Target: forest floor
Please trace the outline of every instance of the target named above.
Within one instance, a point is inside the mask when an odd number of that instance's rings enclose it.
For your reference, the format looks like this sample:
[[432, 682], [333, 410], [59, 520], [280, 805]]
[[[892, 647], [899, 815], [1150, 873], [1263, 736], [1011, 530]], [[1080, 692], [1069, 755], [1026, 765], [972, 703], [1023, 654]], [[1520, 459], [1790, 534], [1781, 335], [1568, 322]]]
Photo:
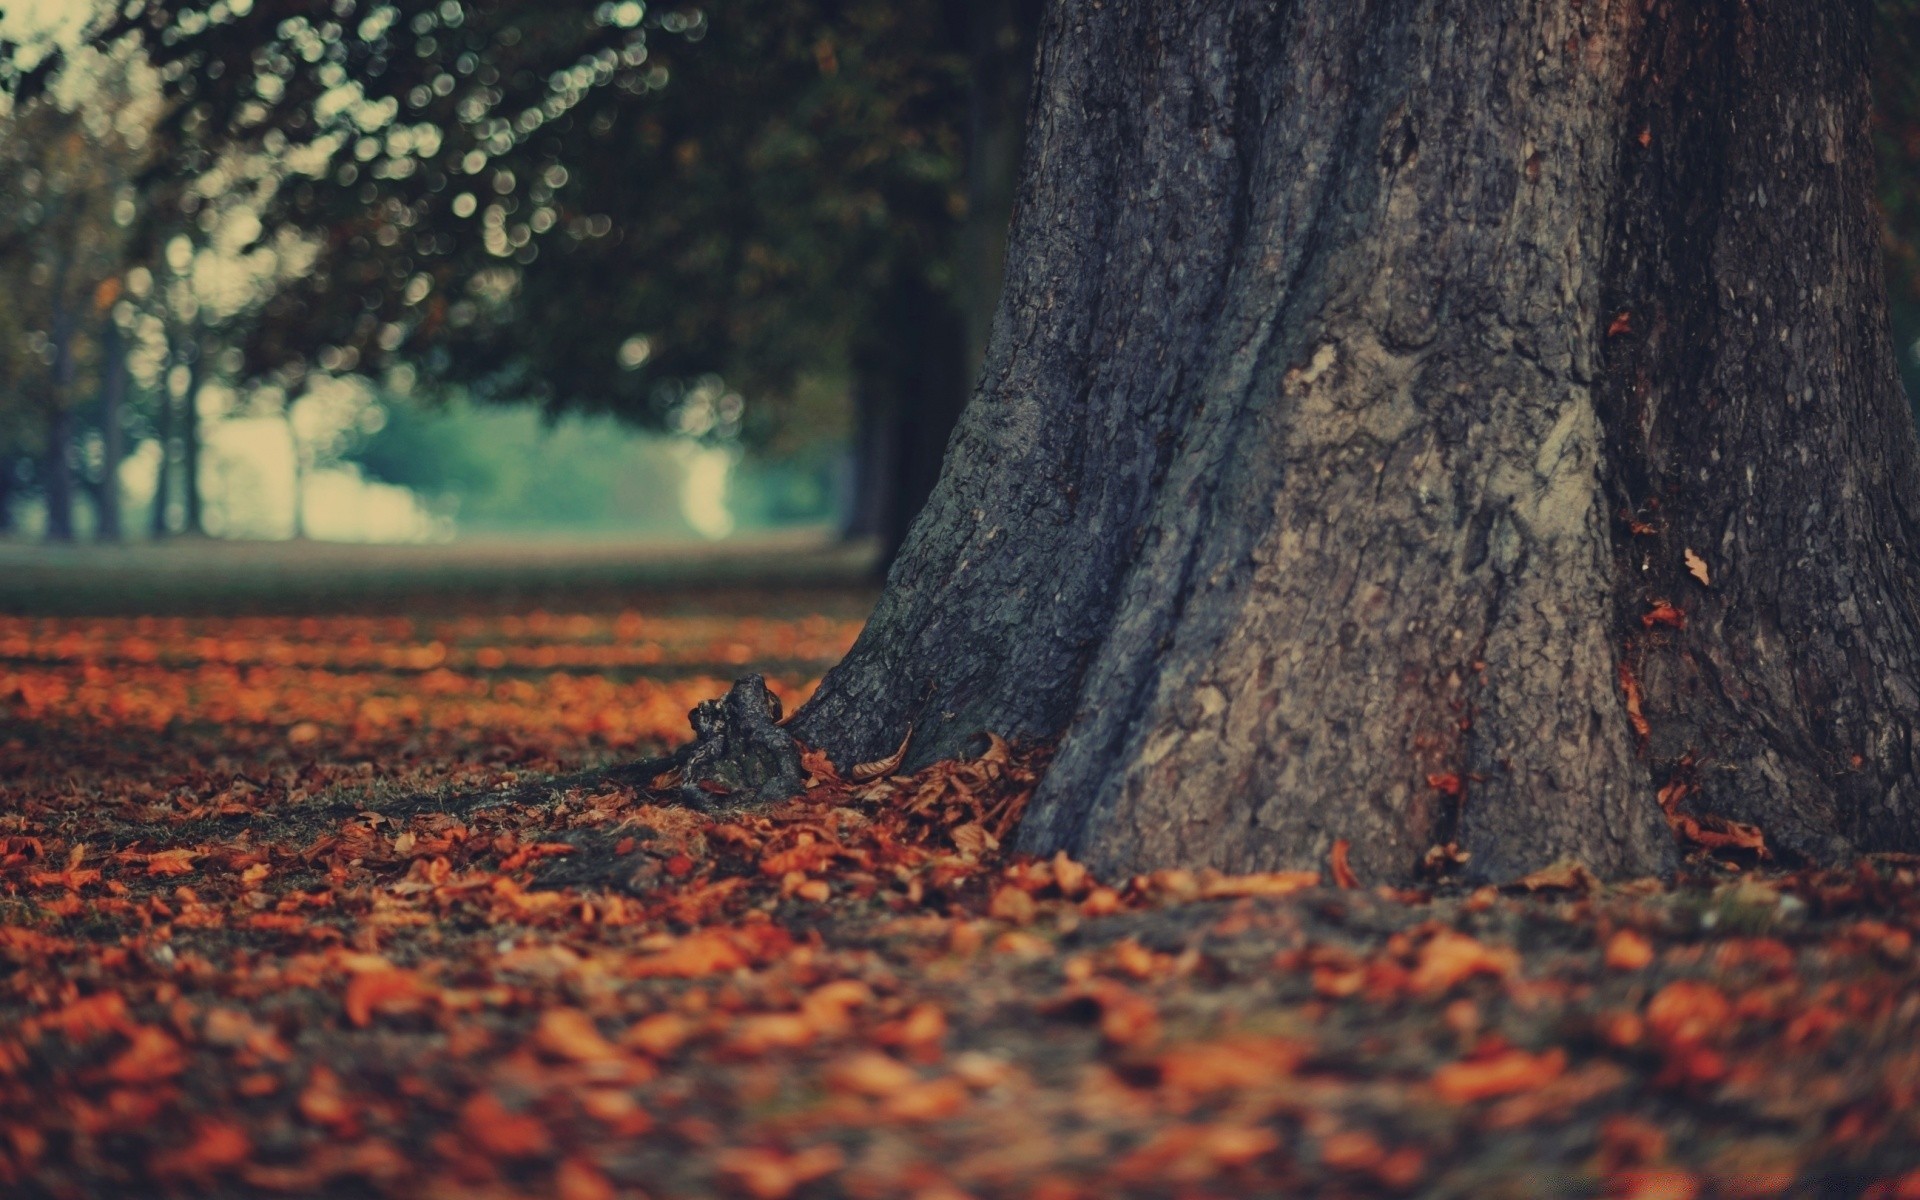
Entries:
[[210, 616], [0, 616], [0, 1194], [15, 1196], [787, 1197], [1070, 1198], [1308, 1196], [1920, 1197], [1920, 863], [1886, 857], [1835, 871], [1782, 871], [1737, 838], [1695, 848], [1680, 880], [1603, 886], [1570, 869], [1510, 889], [1380, 888], [1345, 872], [1093, 879], [1071, 861], [1021, 862], [1002, 851], [1045, 753], [982, 739], [981, 757], [902, 777], [844, 780], [815, 755], [806, 793], [767, 811], [695, 811], [645, 787], [579, 771], [652, 754], [686, 737], [686, 710], [752, 668], [797, 701], [855, 637], [870, 593], [819, 587], [604, 594], [561, 609], [471, 598], [406, 610]]

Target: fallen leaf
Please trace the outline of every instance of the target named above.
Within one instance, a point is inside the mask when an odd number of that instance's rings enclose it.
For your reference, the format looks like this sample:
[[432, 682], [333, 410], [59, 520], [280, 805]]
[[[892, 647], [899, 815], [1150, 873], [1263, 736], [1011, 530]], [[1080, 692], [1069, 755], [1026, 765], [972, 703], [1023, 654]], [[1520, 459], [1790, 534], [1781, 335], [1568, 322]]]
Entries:
[[1684, 558], [1688, 571], [1703, 586], [1711, 586], [1708, 567], [1704, 559], [1691, 548], [1686, 548], [1684, 552]]
[[534, 1032], [534, 1045], [553, 1057], [584, 1064], [618, 1061], [624, 1057], [614, 1044], [601, 1035], [594, 1021], [588, 1014], [574, 1008], [552, 1008], [542, 1014]]
[[1518, 956], [1512, 949], [1490, 947], [1469, 936], [1450, 930], [1441, 930], [1424, 944], [1409, 983], [1415, 990], [1430, 997], [1442, 995], [1467, 978], [1482, 974], [1504, 979], [1518, 970]]
[[491, 1091], [482, 1090], [469, 1099], [460, 1112], [461, 1127], [473, 1143], [492, 1157], [509, 1160], [543, 1156], [551, 1151], [551, 1137], [545, 1125], [531, 1115], [509, 1111]]
[[230, 1170], [246, 1162], [252, 1152], [251, 1142], [243, 1128], [228, 1122], [204, 1117], [197, 1120], [190, 1141], [180, 1147], [156, 1153], [149, 1161], [149, 1169], [158, 1177], [199, 1179]]
[[844, 1156], [837, 1147], [823, 1144], [791, 1154], [777, 1149], [741, 1148], [727, 1150], [717, 1155], [716, 1164], [721, 1176], [755, 1200], [784, 1200], [801, 1187], [835, 1173], [843, 1165]]
[[1330, 857], [1330, 869], [1336, 886], [1343, 889], [1351, 889], [1360, 886], [1360, 881], [1351, 868], [1348, 861], [1350, 845], [1346, 839], [1338, 839], [1333, 844]]
[[1613, 970], [1634, 971], [1643, 969], [1653, 961], [1654, 953], [1651, 943], [1642, 935], [1632, 930], [1623, 929], [1616, 932], [1608, 941], [1604, 955], [1605, 965]]
[[1518, 1049], [1508, 1050], [1486, 1058], [1456, 1062], [1442, 1067], [1433, 1075], [1432, 1086], [1443, 1101], [1455, 1104], [1463, 1104], [1531, 1090], [1542, 1086], [1564, 1073], [1566, 1062], [1565, 1050], [1555, 1047], [1542, 1054], [1535, 1055]]

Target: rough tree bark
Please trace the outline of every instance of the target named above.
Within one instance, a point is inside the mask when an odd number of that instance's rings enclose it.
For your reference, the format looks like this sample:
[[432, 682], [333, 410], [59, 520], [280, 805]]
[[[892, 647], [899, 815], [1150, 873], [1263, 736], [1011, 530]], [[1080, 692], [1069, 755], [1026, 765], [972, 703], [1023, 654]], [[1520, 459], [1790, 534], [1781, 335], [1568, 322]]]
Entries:
[[1173, 864], [1241, 869], [1321, 865], [1341, 838], [1364, 878], [1407, 877], [1433, 844], [1459, 843], [1475, 876], [1505, 879], [1569, 856], [1613, 877], [1668, 870], [1675, 852], [1654, 792], [1761, 824], [1782, 853], [1822, 859], [1866, 849], [1920, 849], [1912, 734], [1920, 720], [1916, 618], [1916, 440], [1895, 381], [1870, 203], [1864, 4], [1817, 0], [1380, 0], [1350, 3], [1109, 0], [1048, 6], [1026, 159], [993, 343], [933, 499], [911, 533], [867, 631], [791, 728], [844, 763], [880, 757], [913, 725], [912, 764], [964, 751], [979, 730], [1061, 743], [1019, 837], [1023, 850], [1065, 849], [1109, 872]]

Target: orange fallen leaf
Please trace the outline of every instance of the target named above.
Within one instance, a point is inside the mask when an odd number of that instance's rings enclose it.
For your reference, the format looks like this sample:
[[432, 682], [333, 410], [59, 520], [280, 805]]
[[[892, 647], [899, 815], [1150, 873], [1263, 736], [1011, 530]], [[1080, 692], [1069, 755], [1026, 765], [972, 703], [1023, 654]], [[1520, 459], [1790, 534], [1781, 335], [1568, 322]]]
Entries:
[[830, 1065], [826, 1072], [827, 1081], [834, 1089], [876, 1098], [890, 1096], [919, 1082], [920, 1076], [911, 1068], [888, 1055], [875, 1051], [862, 1051], [843, 1058]]
[[1640, 618], [1644, 628], [1651, 629], [1657, 625], [1663, 625], [1677, 629], [1684, 629], [1686, 625], [1686, 618], [1683, 612], [1669, 604], [1662, 602], [1656, 604]]
[[1410, 983], [1415, 990], [1428, 996], [1440, 996], [1469, 977], [1482, 974], [1504, 978], [1516, 973], [1519, 964], [1517, 954], [1510, 948], [1488, 946], [1469, 936], [1450, 930], [1442, 930], [1429, 939], [1421, 949]]
[[1168, 1049], [1158, 1058], [1161, 1086], [1172, 1092], [1196, 1096], [1221, 1091], [1243, 1090], [1272, 1085], [1287, 1078], [1306, 1057], [1306, 1047], [1294, 1040], [1276, 1037], [1242, 1036], [1207, 1042], [1187, 1043]]
[[1618, 674], [1625, 701], [1625, 707], [1630, 722], [1635, 731], [1642, 737], [1649, 737], [1651, 730], [1650, 725], [1644, 714], [1641, 691], [1635, 674], [1627, 662], [1622, 660], [1618, 667]]
[[679, 939], [673, 946], [632, 963], [626, 973], [636, 978], [661, 977], [694, 978], [748, 966], [752, 961], [725, 929], [703, 929]]
[[1732, 1006], [1723, 992], [1712, 985], [1698, 980], [1679, 980], [1665, 986], [1647, 1003], [1646, 1023], [1657, 1034], [1672, 1043], [1683, 1044], [1705, 1040], [1721, 1032], [1732, 1015]]
[[1220, 877], [1201, 884], [1197, 894], [1200, 898], [1209, 899], [1255, 896], [1284, 896], [1318, 886], [1322, 880], [1319, 872], [1303, 871], [1262, 873]]
[[416, 1011], [431, 997], [432, 991], [410, 971], [389, 967], [383, 970], [368, 970], [355, 974], [349, 982], [344, 1001], [347, 1016], [355, 1027], [364, 1027], [370, 1024], [375, 1014]]
[[1653, 961], [1654, 955], [1653, 947], [1646, 937], [1633, 930], [1623, 929], [1616, 932], [1608, 941], [1604, 956], [1605, 965], [1612, 969], [1626, 971], [1635, 971], [1643, 969]]
[[558, 1200], [614, 1200], [616, 1193], [612, 1183], [592, 1162], [577, 1156], [570, 1156], [561, 1161], [555, 1172], [554, 1193]]
[[971, 1099], [971, 1092], [961, 1080], [950, 1077], [915, 1082], [886, 1097], [881, 1107], [882, 1114], [889, 1119], [911, 1123], [923, 1123], [948, 1119], [958, 1113]]
[[166, 877], [190, 874], [196, 871], [192, 863], [197, 856], [192, 850], [182, 848], [157, 852], [146, 856], [146, 873], [150, 876]]
[[694, 1036], [696, 1029], [692, 1022], [679, 1013], [667, 1012], [647, 1017], [636, 1023], [620, 1038], [623, 1044], [639, 1049], [656, 1058], [667, 1058]]
[[551, 1137], [545, 1125], [533, 1116], [509, 1111], [492, 1092], [483, 1090], [475, 1094], [460, 1110], [461, 1127], [473, 1143], [493, 1157], [510, 1160], [542, 1156], [551, 1150]]
[[543, 1013], [534, 1031], [534, 1044], [542, 1051], [556, 1058], [586, 1064], [620, 1060], [624, 1057], [618, 1047], [601, 1035], [594, 1021], [588, 1014], [573, 1008], [552, 1008]]
[[160, 1178], [203, 1178], [232, 1169], [246, 1162], [252, 1152], [252, 1143], [243, 1129], [227, 1122], [209, 1118], [202, 1118], [197, 1121], [190, 1141], [183, 1146], [156, 1153], [149, 1161], [149, 1169]]
[[132, 1032], [130, 1045], [107, 1066], [106, 1075], [117, 1082], [132, 1084], [147, 1084], [169, 1079], [183, 1072], [187, 1064], [186, 1056], [177, 1040], [158, 1028], [142, 1026]]
[[1518, 1049], [1508, 1050], [1486, 1058], [1451, 1063], [1437, 1070], [1432, 1079], [1432, 1086], [1441, 1099], [1449, 1103], [1464, 1104], [1535, 1089], [1560, 1076], [1566, 1070], [1565, 1050], [1555, 1047], [1542, 1054], [1536, 1055]]
[[1330, 869], [1336, 886], [1343, 889], [1351, 889], [1360, 886], [1360, 881], [1351, 868], [1349, 862], [1350, 843], [1345, 839], [1338, 839], [1333, 844], [1330, 856]]
[[724, 1151], [716, 1157], [716, 1165], [721, 1176], [755, 1200], [784, 1200], [801, 1187], [835, 1173], [843, 1165], [844, 1156], [836, 1146], [822, 1145], [789, 1154], [778, 1149], [738, 1148]]

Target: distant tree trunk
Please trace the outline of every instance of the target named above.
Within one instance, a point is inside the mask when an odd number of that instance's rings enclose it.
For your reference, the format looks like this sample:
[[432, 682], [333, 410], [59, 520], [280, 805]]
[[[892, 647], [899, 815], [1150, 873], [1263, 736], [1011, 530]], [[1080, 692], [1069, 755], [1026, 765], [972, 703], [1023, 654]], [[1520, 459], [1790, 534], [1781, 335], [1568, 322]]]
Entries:
[[864, 345], [856, 350], [854, 390], [854, 488], [845, 530], [848, 536], [880, 538], [883, 562], [890, 562], [937, 481], [944, 452], [966, 400], [966, 386], [981, 367], [1004, 272], [1005, 245], [1021, 151], [1039, 4], [1036, 0], [971, 0], [951, 5], [950, 23], [970, 65], [966, 216], [955, 238], [951, 294], [943, 294], [924, 277], [902, 274], [876, 306], [876, 318]]
[[1323, 866], [1339, 840], [1364, 879], [1408, 878], [1432, 845], [1458, 843], [1474, 876], [1503, 880], [1569, 856], [1613, 877], [1668, 870], [1675, 853], [1654, 789], [1686, 807], [1757, 822], [1788, 858], [1920, 848], [1920, 444], [1896, 384], [1871, 203], [1863, 4], [1737, 0], [1272, 4], [1262, 0], [1056, 2], [1043, 22], [1039, 87], [995, 335], [939, 484], [858, 644], [789, 728], [844, 763], [880, 757], [914, 727], [910, 765], [965, 750], [980, 730], [1061, 743], [1019, 836], [1023, 851], [1067, 850], [1100, 868]]
[[102, 341], [100, 423], [103, 451], [100, 481], [95, 494], [96, 540], [118, 543], [122, 537], [119, 473], [124, 456], [123, 408], [127, 382], [124, 336], [110, 315], [106, 320]]
[[198, 397], [203, 377], [204, 351], [197, 351], [189, 367], [189, 379], [185, 393], [180, 402], [181, 477], [180, 482], [184, 511], [183, 532], [195, 535], [204, 534], [200, 464], [202, 436]]
[[867, 501], [877, 513], [883, 561], [890, 561], [903, 542], [910, 523], [924, 505], [939, 476], [944, 448], [966, 399], [965, 318], [948, 297], [911, 270], [902, 270], [875, 304], [875, 318], [854, 357], [855, 396], [862, 407], [861, 449], [871, 454], [867, 467], [889, 467], [890, 477], [873, 472], [865, 486], [878, 492]]
[[885, 411], [871, 379], [861, 372], [852, 379], [850, 397], [853, 409], [852, 486], [842, 532], [848, 538], [878, 538], [889, 524], [888, 511], [893, 506], [892, 489], [898, 445], [899, 427], [891, 412]]
[[294, 413], [297, 397], [289, 395], [283, 408], [283, 416], [292, 455], [293, 492], [292, 503], [291, 537], [295, 540], [305, 540], [307, 535], [305, 504], [305, 491], [308, 463], [306, 454], [294, 420]]
[[168, 510], [171, 500], [171, 477], [174, 464], [174, 401], [164, 381], [155, 394], [155, 437], [160, 451], [149, 517], [150, 536], [156, 541], [165, 538], [170, 532]]
[[13, 454], [9, 452], [0, 452], [0, 537], [9, 536], [16, 530], [16, 524], [13, 503], [18, 484], [17, 463]]
[[46, 447], [43, 471], [43, 495], [46, 511], [45, 537], [48, 541], [66, 543], [74, 541], [74, 476], [72, 458], [74, 435], [71, 391], [75, 372], [73, 351], [74, 319], [64, 300], [67, 265], [65, 259], [56, 275], [54, 308], [49, 334], [53, 359], [46, 395]]

